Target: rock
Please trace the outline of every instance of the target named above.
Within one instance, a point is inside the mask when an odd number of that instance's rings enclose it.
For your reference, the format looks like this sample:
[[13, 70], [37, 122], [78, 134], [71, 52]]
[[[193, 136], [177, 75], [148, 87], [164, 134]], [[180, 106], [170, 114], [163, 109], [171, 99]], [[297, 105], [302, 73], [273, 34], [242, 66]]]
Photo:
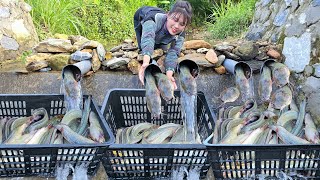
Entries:
[[133, 59], [128, 63], [128, 66], [127, 66], [130, 71], [134, 74], [138, 74], [140, 69], [141, 65], [137, 60]]
[[48, 62], [43, 60], [38, 60], [40, 61], [35, 61], [29, 62], [26, 66], [27, 71], [31, 72], [34, 71], [40, 70], [40, 69], [48, 67]]
[[107, 52], [105, 56], [105, 60], [109, 60], [112, 59], [112, 53], [111, 52]]
[[218, 62], [218, 58], [217, 55], [213, 49], [211, 49], [206, 53], [205, 57], [209, 62], [214, 64]]
[[93, 51], [92, 49], [82, 49], [81, 52], [87, 52], [91, 54]]
[[27, 13], [29, 13], [32, 9], [32, 7], [28, 4], [24, 2], [20, 2], [20, 8]]
[[71, 59], [75, 61], [79, 61], [88, 60], [92, 58], [92, 54], [88, 52], [84, 52], [77, 50], [79, 51], [75, 51], [77, 52], [71, 54]]
[[306, 18], [307, 26], [311, 26], [310, 25], [315, 23], [320, 20], [320, 6], [309, 6], [307, 10], [306, 11]]
[[94, 71], [89, 71], [85, 74], [84, 73], [85, 78], [87, 76], [90, 76], [94, 74]]
[[307, 112], [309, 109], [309, 113], [310, 112], [315, 123], [317, 127], [320, 125], [320, 113], [319, 109], [320, 103], [320, 93], [318, 92], [314, 93], [309, 95], [311, 96], [308, 97], [307, 108]]
[[281, 54], [277, 51], [271, 48], [271, 50], [270, 48], [267, 52], [267, 55], [271, 57], [272, 58], [276, 59], [281, 60]]
[[122, 57], [124, 54], [124, 52], [114, 52], [113, 54], [112, 52], [112, 57]]
[[215, 67], [214, 69], [217, 73], [221, 75], [221, 74], [225, 74], [226, 72], [226, 68], [223, 66], [218, 66], [220, 67]]
[[258, 55], [255, 57], [256, 60], [263, 61], [270, 58], [267, 54], [267, 49], [266, 51], [267, 47], [262, 47], [260, 48], [259, 49]]
[[58, 33], [54, 34], [54, 38], [58, 39], [62, 39], [67, 40], [69, 39], [69, 36], [65, 34], [61, 34]]
[[185, 41], [183, 46], [185, 46], [183, 47], [187, 50], [188, 49], [194, 49], [205, 48], [210, 49], [211, 47], [211, 45], [207, 42], [203, 40], [192, 40], [188, 41]]
[[204, 48], [200, 48], [195, 51], [198, 53], [207, 53], [209, 50], [210, 49]]
[[96, 41], [91, 40], [86, 42], [79, 48], [80, 50], [85, 49], [94, 49], [98, 47], [100, 43]]
[[190, 49], [186, 50], [183, 51], [185, 55], [188, 54], [192, 54], [196, 53], [196, 50]]
[[110, 68], [111, 69], [115, 69], [121, 67], [123, 65], [127, 65], [130, 60], [129, 58], [114, 58], [112, 59], [108, 61], [107, 60], [106, 66]]
[[316, 92], [320, 92], [320, 79], [312, 76], [310, 78], [309, 76], [303, 85], [302, 89], [305, 94], [308, 95], [312, 94]]
[[106, 51], [104, 47], [100, 42], [97, 47], [97, 51], [98, 57], [101, 62], [104, 61], [106, 53]]
[[26, 60], [27, 62], [38, 61], [46, 60], [51, 56], [53, 55], [49, 53], [35, 53], [37, 54], [33, 54], [26, 57]]
[[153, 59], [157, 59], [163, 55], [164, 53], [162, 49], [158, 49], [154, 50], [154, 51], [151, 57]]
[[206, 60], [205, 55], [203, 54], [196, 53], [194, 54], [188, 54], [183, 57], [181, 57], [177, 60], [180, 62], [187, 59], [190, 60], [191, 60], [197, 63], [199, 66], [204, 67], [212, 67], [215, 65]]
[[9, 18], [10, 16], [10, 11], [9, 7], [0, 7], [0, 18]]
[[225, 43], [223, 44], [219, 44], [215, 46], [215, 50], [220, 51], [225, 51], [232, 52], [232, 51], [235, 47], [231, 45]]
[[313, 74], [313, 67], [309, 65], [307, 65], [304, 70], [304, 76], [309, 77]]
[[131, 39], [125, 39], [124, 42], [130, 44], [128, 43], [133, 43], [133, 40]]
[[251, 60], [257, 56], [258, 54], [258, 50], [259, 50], [257, 45], [254, 43], [249, 41], [244, 43], [240, 46], [239, 46], [233, 50], [233, 53], [237, 55], [242, 59], [240, 60]]
[[25, 25], [24, 24], [24, 20], [22, 19], [18, 19], [20, 20], [15, 20], [12, 24], [11, 28], [13, 33], [13, 37], [18, 41], [24, 41], [29, 40], [29, 39], [31, 35], [29, 31]]
[[138, 57], [138, 53], [134, 51], [127, 51], [129, 52], [124, 52], [124, 53], [123, 57], [127, 58], [134, 59]]
[[125, 51], [133, 51], [138, 49], [139, 48], [132, 43], [126, 43], [122, 45], [121, 49]]
[[317, 63], [312, 66], [314, 69], [314, 76], [320, 78], [320, 63]]
[[308, 65], [310, 61], [311, 47], [311, 34], [309, 33], [304, 33], [300, 38], [292, 37], [286, 37], [284, 40], [284, 45], [282, 53], [285, 57], [286, 60], [285, 60], [284, 64], [292, 71], [299, 73], [303, 71], [306, 65]]
[[279, 27], [280, 26], [284, 25], [285, 21], [286, 21], [287, 17], [289, 14], [289, 9], [287, 9], [283, 11], [279, 11], [275, 18], [273, 22], [274, 25]]
[[222, 55], [218, 56], [218, 62], [214, 64], [214, 68], [215, 66], [216, 68], [221, 66], [226, 58], [225, 55]]
[[96, 49], [93, 49], [92, 58], [92, 68], [93, 72], [97, 72], [100, 68], [101, 66], [101, 62], [98, 56], [98, 54]]
[[109, 51], [113, 53], [114, 52], [119, 51], [122, 47], [122, 45], [119, 45], [114, 47]]
[[137, 58], [137, 61], [143, 61], [143, 55], [141, 54], [139, 54]]
[[74, 51], [74, 49], [72, 45], [70, 40], [56, 39], [48, 39], [39, 43], [34, 49], [36, 52], [41, 53], [51, 53], [49, 52], [55, 53], [72, 52]]
[[86, 42], [90, 41], [90, 40], [82, 36], [78, 35], [71, 35], [67, 38], [71, 41], [71, 45], [72, 43], [73, 45], [77, 43], [79, 46], [79, 47]]
[[228, 58], [230, 59], [237, 60], [241, 60], [241, 58], [237, 55], [227, 51], [223, 51], [222, 53]]
[[69, 60], [70, 58], [70, 54], [62, 53], [60, 54], [56, 54], [51, 56], [47, 59], [48, 65], [53, 69], [51, 70], [60, 71], [67, 65], [68, 65]]
[[7, 36], [3, 35], [1, 39], [0, 40], [0, 45], [6, 50], [17, 50], [19, 49], [19, 45], [17, 41], [14, 39]]

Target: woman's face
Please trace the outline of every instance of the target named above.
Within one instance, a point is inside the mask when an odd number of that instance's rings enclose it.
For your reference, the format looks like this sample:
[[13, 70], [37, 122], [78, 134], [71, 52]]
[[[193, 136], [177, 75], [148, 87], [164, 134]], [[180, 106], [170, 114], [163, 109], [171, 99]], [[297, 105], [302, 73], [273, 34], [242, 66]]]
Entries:
[[168, 18], [167, 19], [166, 27], [168, 31], [171, 35], [176, 35], [180, 33], [184, 30], [186, 26], [186, 22], [183, 15], [179, 13], [173, 13], [171, 14], [167, 14]]

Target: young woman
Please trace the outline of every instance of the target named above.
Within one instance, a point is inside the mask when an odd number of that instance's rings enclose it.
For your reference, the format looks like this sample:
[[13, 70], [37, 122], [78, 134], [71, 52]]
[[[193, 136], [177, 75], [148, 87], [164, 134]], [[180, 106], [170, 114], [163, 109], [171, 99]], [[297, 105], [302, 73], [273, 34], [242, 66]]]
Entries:
[[143, 63], [141, 68], [139, 72], [139, 78], [143, 85], [144, 83], [144, 74], [145, 68], [149, 65], [154, 49], [158, 48], [162, 48], [163, 50], [167, 50], [167, 53], [164, 64], [167, 77], [171, 80], [173, 84], [175, 89], [177, 88], [173, 75], [177, 64], [178, 57], [182, 48], [185, 37], [185, 33], [184, 31], [187, 25], [191, 23], [192, 12], [192, 8], [189, 2], [185, 1], [177, 1], [168, 13], [165, 13], [162, 9], [154, 7], [150, 7], [146, 6], [139, 8], [136, 12], [134, 16], [134, 25], [139, 48], [142, 52], [143, 56]]

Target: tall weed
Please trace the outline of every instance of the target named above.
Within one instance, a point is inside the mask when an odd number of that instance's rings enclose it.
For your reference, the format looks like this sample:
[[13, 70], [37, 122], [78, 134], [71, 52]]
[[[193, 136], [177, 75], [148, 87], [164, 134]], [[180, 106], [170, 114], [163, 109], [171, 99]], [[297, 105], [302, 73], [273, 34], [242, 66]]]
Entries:
[[27, 0], [26, 2], [32, 6], [31, 16], [32, 16], [38, 35], [41, 40], [47, 37], [48, 35], [57, 33], [72, 34], [80, 34], [82, 29], [84, 26], [84, 22], [81, 21], [79, 17], [75, 16], [76, 12], [82, 9], [82, 0]]
[[214, 4], [212, 11], [211, 18], [211, 22], [207, 23], [208, 29], [211, 33], [213, 39], [223, 39], [229, 37], [236, 37], [242, 34], [241, 33], [246, 31], [251, 22], [254, 12], [255, 4], [257, 0], [242, 0], [237, 3], [231, 0], [225, 0], [218, 4]]

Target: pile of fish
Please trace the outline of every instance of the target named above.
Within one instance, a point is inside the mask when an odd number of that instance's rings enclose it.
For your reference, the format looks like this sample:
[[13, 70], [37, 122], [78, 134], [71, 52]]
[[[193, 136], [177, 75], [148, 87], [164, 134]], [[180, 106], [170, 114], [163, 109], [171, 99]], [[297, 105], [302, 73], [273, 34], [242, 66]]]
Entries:
[[[6, 117], [0, 120], [1, 126], [0, 135], [1, 135], [0, 139], [2, 144], [59, 144], [68, 143], [72, 144], [95, 143], [101, 143], [105, 142], [104, 134], [99, 122], [97, 115], [92, 111], [88, 108], [83, 110], [73, 110], [69, 111], [64, 115], [57, 115], [51, 118], [49, 116], [45, 108], [38, 108], [33, 111], [31, 116], [25, 117], [16, 117], [8, 118]], [[86, 100], [86, 103], [89, 104], [90, 100]]]
[[147, 108], [148, 110], [151, 114], [152, 118], [160, 118], [161, 110], [161, 99], [160, 94], [164, 100], [168, 101], [174, 98], [174, 90], [173, 85], [171, 81], [166, 75], [160, 72], [151, 72], [146, 70], [145, 73], [145, 84]]
[[[246, 100], [244, 104], [239, 106], [230, 106], [227, 108], [219, 108], [218, 119], [212, 135], [213, 140], [212, 143], [227, 144], [301, 144], [320, 143], [319, 134], [313, 121], [310, 114], [306, 113], [306, 99], [302, 100], [299, 109], [295, 104], [289, 82], [290, 71], [284, 64], [272, 61], [262, 67], [258, 91], [262, 101], [269, 105], [266, 107], [262, 104], [259, 108], [255, 100], [251, 99]], [[220, 97], [223, 102], [233, 102], [238, 98], [240, 93], [237, 89], [232, 87], [227, 89], [220, 94]], [[245, 87], [248, 83], [244, 83]], [[243, 78], [235, 78], [239, 79]]]
[[[185, 135], [185, 131], [184, 126], [183, 126], [179, 124], [169, 123], [161, 125], [161, 126], [146, 122], [142, 123], [140, 123], [130, 127], [122, 128], [121, 128], [117, 130], [116, 139], [116, 143], [119, 144], [182, 144], [191, 143], [189, 142], [185, 142], [184, 139]], [[197, 136], [197, 143], [201, 143], [200, 137], [198, 133]]]

